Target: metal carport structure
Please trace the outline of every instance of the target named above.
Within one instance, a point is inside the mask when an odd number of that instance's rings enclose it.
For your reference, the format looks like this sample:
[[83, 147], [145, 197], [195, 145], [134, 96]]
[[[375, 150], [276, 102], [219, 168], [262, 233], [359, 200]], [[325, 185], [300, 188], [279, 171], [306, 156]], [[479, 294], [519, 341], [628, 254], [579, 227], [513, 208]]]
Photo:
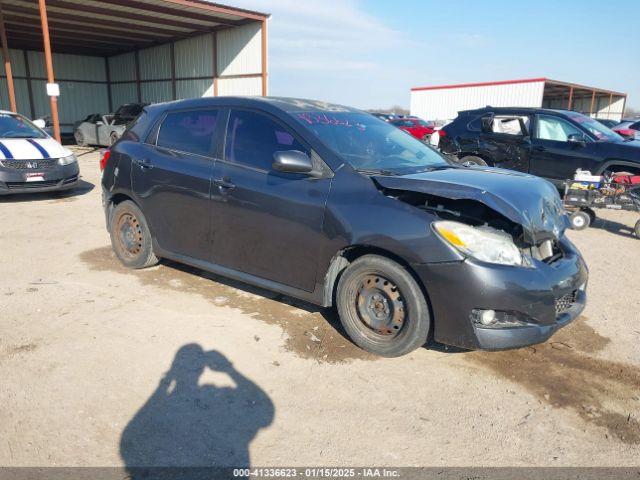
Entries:
[[627, 94], [606, 89], [550, 79], [545, 77], [512, 80], [417, 87], [411, 89], [411, 114], [430, 120], [450, 120], [456, 117], [459, 111], [484, 107], [488, 105], [495, 107], [524, 107], [561, 109], [577, 111], [595, 118], [621, 120], [625, 107]]
[[[0, 100], [2, 104], [33, 118], [45, 114], [44, 105], [48, 104], [56, 138], [60, 140], [60, 125], [69, 126], [86, 115], [95, 111], [111, 111], [120, 104], [134, 101], [145, 102], [165, 101], [196, 96], [213, 96], [230, 94], [267, 95], [267, 24], [268, 14], [197, 0], [0, 0], [0, 38], [4, 62], [1, 75], [6, 87], [0, 86]], [[47, 97], [46, 85], [58, 82], [60, 89], [60, 113], [57, 96]]]

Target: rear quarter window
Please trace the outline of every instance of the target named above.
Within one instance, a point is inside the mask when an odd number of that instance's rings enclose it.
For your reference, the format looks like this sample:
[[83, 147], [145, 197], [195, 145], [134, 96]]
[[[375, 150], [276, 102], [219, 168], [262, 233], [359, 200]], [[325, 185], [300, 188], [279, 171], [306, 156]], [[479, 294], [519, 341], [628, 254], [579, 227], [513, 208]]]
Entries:
[[189, 153], [204, 156], [210, 156], [211, 154], [215, 129], [218, 117], [218, 110], [195, 110], [193, 111], [184, 111], [168, 113], [163, 120], [158, 130], [156, 144], [159, 147], [174, 151]]

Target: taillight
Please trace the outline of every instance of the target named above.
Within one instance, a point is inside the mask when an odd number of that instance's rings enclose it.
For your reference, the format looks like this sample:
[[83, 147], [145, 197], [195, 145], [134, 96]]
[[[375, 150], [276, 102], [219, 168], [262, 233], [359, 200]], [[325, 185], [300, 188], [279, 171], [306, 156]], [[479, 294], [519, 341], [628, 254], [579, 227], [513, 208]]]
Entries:
[[446, 136], [446, 131], [442, 129], [441, 129], [437, 131], [439, 135], [440, 139], [441, 138]]
[[103, 171], [106, 167], [108, 161], [110, 157], [111, 153], [109, 149], [108, 149], [104, 152], [103, 156], [100, 161], [100, 170]]

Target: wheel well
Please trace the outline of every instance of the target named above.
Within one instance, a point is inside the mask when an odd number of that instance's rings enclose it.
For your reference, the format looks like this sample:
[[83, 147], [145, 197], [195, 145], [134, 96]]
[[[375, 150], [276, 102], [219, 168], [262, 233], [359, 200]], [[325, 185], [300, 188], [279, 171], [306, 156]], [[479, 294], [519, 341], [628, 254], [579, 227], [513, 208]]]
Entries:
[[409, 263], [399, 256], [387, 250], [378, 247], [365, 245], [352, 245], [341, 250], [334, 256], [326, 273], [324, 291], [324, 306], [329, 307], [334, 305], [339, 278], [346, 268], [355, 260], [365, 255], [373, 254], [388, 258], [403, 266], [409, 272], [421, 289], [431, 310], [429, 298], [424, 285]]
[[108, 201], [109, 202], [107, 212], [107, 227], [108, 227], [111, 217], [112, 212], [117, 205], [125, 201], [130, 201], [137, 205], [133, 199], [127, 195], [122, 193], [116, 193], [111, 196]]

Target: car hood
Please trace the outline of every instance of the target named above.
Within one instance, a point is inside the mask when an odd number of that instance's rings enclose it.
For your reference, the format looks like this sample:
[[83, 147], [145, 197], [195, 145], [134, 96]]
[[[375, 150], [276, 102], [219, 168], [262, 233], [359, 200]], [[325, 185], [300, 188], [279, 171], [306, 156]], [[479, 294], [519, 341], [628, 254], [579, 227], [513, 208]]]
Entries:
[[556, 187], [546, 180], [529, 175], [498, 169], [474, 168], [451, 168], [401, 176], [389, 176], [377, 175], [373, 177], [378, 184], [387, 189], [411, 191], [439, 196], [454, 200], [474, 200], [482, 203], [523, 227], [524, 241], [534, 245], [551, 238], [559, 238], [568, 226], [568, 221]]
[[614, 157], [618, 159], [630, 161], [640, 164], [640, 140], [628, 140], [624, 141], [611, 142], [597, 142], [596, 145], [598, 145], [599, 151], [603, 156], [610, 157]]
[[0, 138], [0, 159], [32, 160], [36, 160], [48, 158], [58, 158], [70, 155], [72, 152], [65, 148], [53, 138]]

